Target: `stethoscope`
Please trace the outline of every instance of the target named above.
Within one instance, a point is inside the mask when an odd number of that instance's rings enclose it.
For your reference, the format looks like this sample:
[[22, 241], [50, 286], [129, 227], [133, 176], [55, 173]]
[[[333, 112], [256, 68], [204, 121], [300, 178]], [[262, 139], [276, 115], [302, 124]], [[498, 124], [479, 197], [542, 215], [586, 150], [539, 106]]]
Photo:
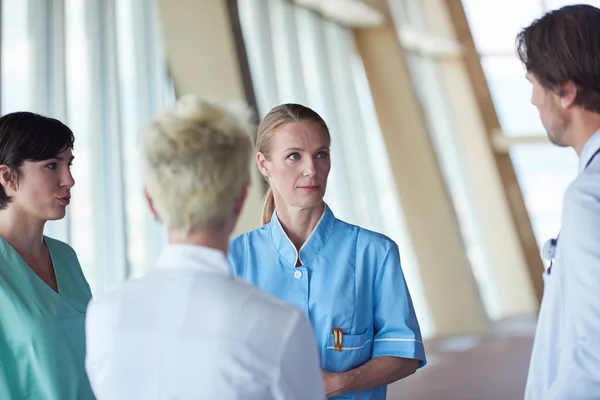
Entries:
[[[555, 238], [553, 238], [546, 241], [542, 247], [542, 251], [541, 252], [542, 256], [545, 260], [550, 261], [549, 267], [546, 270], [549, 276], [550, 275], [555, 257], [556, 255], [556, 251], [560, 234]], [[586, 164], [584, 169], [588, 167], [594, 158], [600, 153], [600, 149], [598, 149], [592, 156]]]
[[544, 244], [542, 248], [542, 257], [546, 260], [551, 262], [546, 270], [549, 275], [551, 272], [555, 256], [556, 256], [556, 252], [558, 241], [560, 234], [555, 238], [549, 239]]

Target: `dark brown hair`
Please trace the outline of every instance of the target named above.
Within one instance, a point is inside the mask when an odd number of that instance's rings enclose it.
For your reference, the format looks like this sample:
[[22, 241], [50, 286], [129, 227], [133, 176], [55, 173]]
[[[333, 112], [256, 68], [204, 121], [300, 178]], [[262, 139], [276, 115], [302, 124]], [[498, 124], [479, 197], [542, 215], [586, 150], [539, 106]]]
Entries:
[[[20, 177], [22, 164], [26, 161], [44, 161], [56, 157], [61, 153], [69, 148], [73, 149], [75, 139], [72, 130], [56, 119], [29, 112], [14, 112], [0, 117], [0, 165], [6, 165], [11, 168], [17, 179]], [[0, 210], [5, 209], [11, 201], [11, 197], [6, 194], [4, 189], [0, 184]]]
[[571, 80], [577, 86], [577, 96], [574, 103], [589, 111], [600, 113], [600, 9], [587, 5], [572, 5], [549, 12], [521, 31], [516, 38], [517, 54], [529, 73], [533, 74], [540, 84], [546, 89], [560, 92], [561, 85]]

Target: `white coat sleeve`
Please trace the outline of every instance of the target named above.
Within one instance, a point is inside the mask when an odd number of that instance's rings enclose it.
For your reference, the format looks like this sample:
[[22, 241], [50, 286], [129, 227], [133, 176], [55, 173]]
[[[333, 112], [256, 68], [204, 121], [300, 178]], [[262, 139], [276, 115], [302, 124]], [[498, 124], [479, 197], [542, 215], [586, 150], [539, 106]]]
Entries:
[[560, 358], [556, 379], [551, 386], [545, 399], [552, 400], [575, 400], [598, 399], [600, 395], [600, 224], [600, 183], [594, 183], [571, 185], [565, 196], [562, 231], [568, 240], [564, 245], [561, 265], [564, 288], [564, 298], [558, 300], [565, 302], [566, 325], [569, 333], [560, 348]]
[[320, 400], [325, 399], [317, 345], [311, 325], [301, 312], [297, 311], [282, 355], [280, 371], [274, 384], [274, 398], [278, 400], [288, 399], [293, 400]]
[[86, 354], [85, 365], [89, 380], [94, 394], [98, 397], [102, 395], [104, 377], [106, 374], [107, 362], [106, 358], [110, 353], [107, 351], [108, 341], [107, 329], [110, 329], [108, 318], [109, 314], [106, 304], [102, 301], [102, 297], [95, 297], [89, 302], [86, 313]]

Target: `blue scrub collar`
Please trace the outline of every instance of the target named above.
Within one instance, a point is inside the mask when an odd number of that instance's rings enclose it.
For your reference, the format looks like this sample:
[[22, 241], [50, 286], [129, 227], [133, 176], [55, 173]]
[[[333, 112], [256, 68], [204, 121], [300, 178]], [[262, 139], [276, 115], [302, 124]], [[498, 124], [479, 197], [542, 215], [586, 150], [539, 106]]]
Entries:
[[[301, 248], [299, 256], [303, 267], [316, 258], [325, 245], [332, 232], [335, 220], [335, 216], [326, 203], [324, 213], [305, 243]], [[290, 267], [294, 268], [297, 260], [298, 254], [295, 247], [284, 231], [276, 215], [275, 210], [269, 224], [271, 231], [272, 240], [275, 247], [281, 256], [288, 263]]]

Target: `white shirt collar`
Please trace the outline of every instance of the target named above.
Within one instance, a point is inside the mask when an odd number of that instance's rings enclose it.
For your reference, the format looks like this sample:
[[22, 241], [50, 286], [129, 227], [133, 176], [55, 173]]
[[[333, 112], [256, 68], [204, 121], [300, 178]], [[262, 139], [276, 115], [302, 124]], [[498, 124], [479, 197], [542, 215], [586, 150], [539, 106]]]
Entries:
[[588, 163], [594, 155], [600, 148], [600, 130], [596, 131], [588, 140], [584, 146], [581, 152], [579, 159], [579, 174], [584, 170]]
[[228, 264], [225, 254], [221, 251], [216, 249], [203, 246], [187, 244], [169, 244], [163, 250], [157, 264], [157, 269], [193, 269], [207, 272], [231, 275], [231, 271]]

